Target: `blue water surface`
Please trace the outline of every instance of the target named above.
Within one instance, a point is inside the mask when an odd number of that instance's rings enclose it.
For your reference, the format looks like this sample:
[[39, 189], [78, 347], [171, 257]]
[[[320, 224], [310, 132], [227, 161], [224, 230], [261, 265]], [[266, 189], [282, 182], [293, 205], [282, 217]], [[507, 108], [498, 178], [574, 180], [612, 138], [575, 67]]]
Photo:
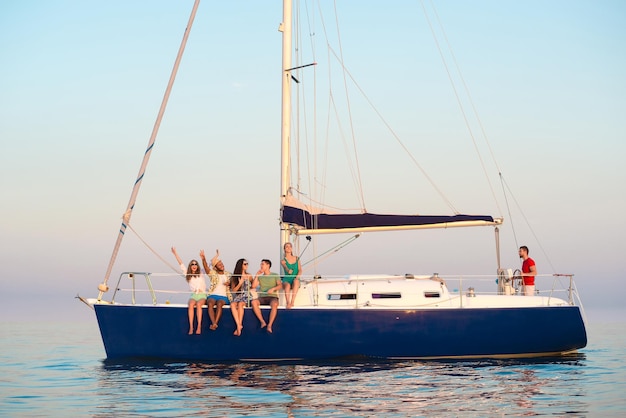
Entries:
[[313, 416], [426, 416], [430, 417], [539, 416], [626, 416], [626, 369], [624, 365], [626, 321], [616, 321], [588, 324], [589, 345], [577, 354], [565, 357], [530, 360], [432, 361], [383, 361], [361, 360], [314, 363], [238, 363], [218, 364], [169, 361], [151, 362], [112, 362], [106, 360], [95, 318], [93, 322], [62, 323], [30, 322], [0, 324], [0, 416], [212, 416], [300, 417]]

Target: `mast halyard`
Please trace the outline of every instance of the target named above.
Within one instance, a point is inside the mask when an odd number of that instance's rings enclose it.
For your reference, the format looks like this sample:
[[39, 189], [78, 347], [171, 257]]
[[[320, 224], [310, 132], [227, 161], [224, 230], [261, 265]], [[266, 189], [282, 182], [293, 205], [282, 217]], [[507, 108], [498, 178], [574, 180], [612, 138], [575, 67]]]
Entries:
[[[282, 81], [282, 107], [281, 152], [281, 188], [280, 192], [281, 200], [281, 211], [289, 192], [290, 182], [290, 147], [291, 125], [291, 78], [292, 44], [292, 0], [283, 0], [283, 20], [279, 28], [282, 33], [282, 67], [281, 71]], [[281, 252], [285, 243], [289, 241], [289, 237], [290, 233], [288, 224], [282, 221], [281, 215], [281, 227], [280, 238]]]

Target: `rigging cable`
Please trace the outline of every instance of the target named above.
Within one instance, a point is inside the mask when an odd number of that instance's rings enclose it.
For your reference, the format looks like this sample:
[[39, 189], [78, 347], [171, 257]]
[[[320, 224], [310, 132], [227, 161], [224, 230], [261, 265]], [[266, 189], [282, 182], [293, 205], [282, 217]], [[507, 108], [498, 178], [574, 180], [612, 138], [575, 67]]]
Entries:
[[466, 94], [479, 127], [490, 154], [493, 163], [500, 174], [501, 171], [483, 125], [468, 87], [466, 83], [457, 60], [440, 19], [438, 14], [431, 0], [431, 3], [435, 16], [443, 34], [444, 39], [452, 57], [456, 69]]
[[103, 293], [109, 289], [107, 284], [121, 244], [126, 229], [129, 224], [136, 200], [156, 138], [167, 104], [169, 97], [178, 69], [195, 16], [200, 0], [195, 0], [179, 49], [161, 105], [160, 109], [151, 134], [150, 139], [141, 164], [137, 178], [134, 184], [127, 208], [123, 216], [123, 219], [113, 251], [103, 282], [98, 287], [99, 291], [98, 300], [101, 300]]
[[127, 226], [136, 236], [146, 247], [150, 252], [152, 252], [155, 256], [176, 273], [180, 273], [180, 268], [177, 268], [168, 263], [165, 259], [152, 248], [139, 234], [132, 226], [129, 222]]
[[[515, 198], [506, 182], [502, 176], [503, 185], [505, 185], [517, 207], [519, 209], [522, 216], [531, 233], [535, 239], [545, 258], [553, 272], [557, 272], [556, 271], [550, 259], [545, 250], [541, 244], [535, 232], [527, 218], [521, 208], [518, 202]], [[516, 246], [517, 248], [517, 241]]]
[[[325, 157], [324, 171], [322, 178], [325, 185], [328, 166], [328, 157], [331, 120], [331, 108], [333, 111], [338, 131], [344, 147], [344, 151], [347, 161], [347, 166], [350, 171], [351, 177], [354, 184], [354, 189], [357, 193], [357, 198], [361, 205], [360, 212], [366, 212], [364, 195], [362, 184], [354, 131], [354, 127], [349, 96], [347, 92], [347, 85], [345, 75], [345, 66], [341, 65], [343, 73], [344, 87], [346, 100], [348, 111], [348, 119], [350, 122], [350, 130], [352, 134], [352, 145], [353, 151], [350, 153], [350, 146], [343, 132], [340, 115], [333, 92], [332, 77], [330, 53], [332, 49], [330, 45], [330, 39], [323, 16], [324, 16], [320, 5], [319, 12], [321, 25], [326, 41], [328, 60], [328, 113], [326, 118]], [[315, 99], [314, 109], [317, 108], [317, 100]], [[356, 161], [351, 159], [353, 153]], [[336, 16], [335, 21], [338, 26], [338, 20]], [[337, 57], [338, 62], [343, 60]], [[339, 28], [337, 27], [338, 37], [339, 35]], [[322, 194], [319, 200], [323, 200]], [[336, 13], [336, 3], [335, 5], [335, 15]], [[316, 133], [315, 140], [318, 138]], [[321, 191], [325, 192], [325, 188]]]
[[[316, 267], [320, 262], [342, 249], [354, 241], [361, 236], [361, 232], [357, 234], [352, 236], [342, 242], [322, 253], [316, 256], [310, 260], [304, 263], [302, 263], [303, 271], [305, 270], [304, 266], [313, 262], [315, 262], [314, 266]], [[325, 257], [320, 260], [317, 260], [322, 257]]]
[[[553, 272], [555, 271], [554, 267], [528, 220], [517, 202], [504, 178], [481, 120], [477, 111], [476, 107], [461, 71], [457, 60], [435, 7], [432, 0], [430, 2], [434, 14], [442, 33], [453, 62], [470, 105], [474, 116], [477, 122], [493, 163], [497, 170], [501, 183], [506, 206], [509, 217], [516, 248], [519, 248], [512, 215], [507, 197], [507, 190], [513, 199], [526, 223], [545, 257]], [[433, 29], [430, 23], [423, 1], [422, 6], [432, 34], [447, 72], [456, 96], [475, 148], [480, 161], [491, 191], [499, 211], [502, 211], [495, 196], [495, 192], [490, 181], [481, 155], [478, 149], [474, 136], [467, 120], [465, 112], [458, 95], [440, 47]]]
[[350, 97], [348, 93], [348, 87], [344, 62], [343, 53], [337, 8], [337, 4], [336, 0], [334, 2], [335, 20], [339, 49], [341, 66], [343, 70], [342, 74], [348, 114], [349, 116], [352, 145], [355, 157], [357, 175], [357, 179], [359, 187], [360, 198], [362, 207], [366, 212], [366, 208], [362, 184], [361, 173], [356, 143], [356, 137], [354, 129], [354, 124], [352, 116]]
[[511, 223], [511, 228], [514, 239], [516, 249], [517, 248], [519, 248], [518, 242], [515, 229], [514, 224], [512, 221], [513, 218], [511, 213], [510, 206], [508, 201], [504, 178], [501, 172], [500, 171], [499, 175], [501, 183], [501, 186], [503, 190], [503, 194], [505, 201], [506, 206], [509, 217], [511, 220], [510, 225]]
[[[436, 184], [432, 178], [428, 175], [426, 171], [419, 163], [407, 147], [402, 141], [393, 129], [363, 90], [352, 75], [348, 69], [344, 67], [342, 63], [340, 62], [346, 73], [367, 102], [400, 146], [406, 153], [414, 164], [448, 206], [448, 207], [452, 209], [455, 214], [460, 214], [451, 201], [447, 198], [443, 192]], [[339, 58], [330, 45], [329, 48], [333, 55], [339, 60]]]
[[[329, 207], [322, 203], [325, 199], [327, 170], [329, 165], [325, 163], [318, 174], [318, 140], [319, 136], [317, 130], [318, 125], [317, 102], [317, 68], [314, 67], [312, 86], [313, 107], [312, 114], [312, 124], [313, 130], [312, 143], [309, 143], [306, 95], [300, 94], [308, 83], [297, 83], [297, 103], [298, 103], [296, 124], [298, 128], [293, 137], [296, 142], [296, 150], [298, 166], [296, 187], [291, 190], [298, 194], [298, 201], [305, 195], [309, 204], [324, 208]], [[336, 106], [331, 82], [329, 85], [328, 109], [333, 109], [348, 161], [348, 167], [357, 192], [357, 197], [361, 204], [360, 211], [364, 210], [364, 200], [363, 191], [360, 179], [360, 172], [357, 160], [356, 171], [340, 123], [339, 112]], [[301, 160], [300, 155], [301, 149], [300, 144], [304, 140], [304, 149], [308, 155], [313, 154], [313, 167], [311, 167], [311, 158], [306, 158], [308, 176], [308, 186], [312, 193], [302, 193], [300, 188], [301, 178]], [[317, 63], [315, 37], [315, 22], [311, 16], [315, 17], [317, 13], [310, 13], [307, 8], [307, 16], [308, 34], [313, 57], [312, 61]], [[326, 118], [325, 140], [320, 151], [324, 157], [323, 161], [328, 162], [331, 119], [332, 112], [328, 111]], [[294, 31], [298, 35], [295, 52], [299, 65], [301, 60], [302, 42], [302, 20], [297, 19], [296, 23], [298, 30]], [[320, 4], [316, 3], [319, 10], [320, 22], [328, 46], [329, 39]], [[317, 241], [313, 246], [314, 254], [317, 254]], [[302, 122], [304, 126], [304, 134], [300, 134], [303, 130], [299, 128]], [[301, 79], [305, 76], [304, 72], [299, 74], [298, 78]], [[317, 220], [315, 218], [313, 228], [317, 227]], [[330, 83], [331, 65], [328, 69]], [[347, 91], [344, 73], [344, 85]], [[313, 255], [313, 261], [319, 256]], [[330, 58], [330, 54], [327, 50], [328, 58]], [[302, 103], [303, 109], [299, 108]], [[310, 240], [305, 248], [310, 244]]]
[[[454, 81], [450, 72], [448, 64], [445, 58], [431, 22], [427, 11], [423, 1], [421, 2], [425, 17], [429, 27], [441, 59], [444, 66], [459, 107], [466, 126], [473, 143], [475, 151], [479, 160], [492, 195], [494, 201], [500, 213], [502, 213], [497, 200], [494, 189], [488, 175], [487, 170], [474, 135]], [[435, 10], [435, 15], [437, 18], [441, 30], [448, 46], [449, 51], [452, 56], [457, 70], [465, 87], [466, 93], [471, 103], [471, 96], [463, 79], [457, 62], [444, 30], [443, 26], [439, 20]], [[474, 108], [475, 115], [478, 116]]]

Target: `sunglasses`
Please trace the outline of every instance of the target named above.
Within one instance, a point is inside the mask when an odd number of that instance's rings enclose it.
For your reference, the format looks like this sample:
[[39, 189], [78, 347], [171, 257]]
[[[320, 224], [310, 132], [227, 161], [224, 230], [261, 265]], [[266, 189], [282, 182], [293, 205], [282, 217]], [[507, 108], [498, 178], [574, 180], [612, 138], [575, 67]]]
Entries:
[[248, 262], [244, 262], [243, 265], [248, 265]]
[[196, 266], [199, 264], [195, 263], [191, 263], [191, 266]]

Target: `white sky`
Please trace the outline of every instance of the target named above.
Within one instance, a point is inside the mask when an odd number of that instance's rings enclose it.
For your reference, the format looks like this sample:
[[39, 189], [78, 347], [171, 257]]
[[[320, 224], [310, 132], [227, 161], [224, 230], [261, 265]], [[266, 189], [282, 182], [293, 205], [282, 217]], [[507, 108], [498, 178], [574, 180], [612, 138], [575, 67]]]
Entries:
[[[475, 174], [467, 167], [479, 165], [419, 2], [339, 1], [343, 55], [349, 70], [387, 121], [460, 212], [503, 215], [503, 265], [518, 268], [516, 245], [528, 245], [541, 273], [574, 273], [585, 303], [592, 307], [619, 306], [625, 288], [626, 178], [626, 4], [621, 1], [437, 1], [434, 3], [500, 167], [523, 212], [514, 209], [512, 223], [505, 206], [500, 214], [482, 183], [475, 192]], [[71, 299], [76, 293], [93, 297], [104, 274], [131, 189], [150, 134], [193, 1], [89, 2], [51, 0], [3, 2], [0, 6], [0, 128], [0, 310], [3, 319], [25, 314], [11, 307], [47, 300], [71, 316], [85, 314], [87, 309]], [[159, 253], [173, 262], [169, 249], [174, 244], [186, 261], [203, 248], [210, 253], [219, 247], [229, 269], [240, 256], [253, 261], [269, 256], [278, 264], [278, 213], [280, 130], [280, 35], [277, 28], [282, 16], [279, 1], [206, 1], [201, 4], [131, 223]], [[489, 228], [365, 235], [319, 267], [323, 274], [367, 273], [488, 274], [495, 272], [493, 233]], [[354, 101], [361, 169], [376, 174], [363, 174], [365, 201], [370, 212], [449, 213], [430, 190], [416, 187], [424, 180], [392, 138], [384, 138], [372, 115], [356, 116], [358, 110], [372, 111]], [[128, 233], [113, 278], [124, 270], [168, 271]], [[329, 180], [327, 199], [355, 195]], [[342, 241], [335, 237], [317, 249], [309, 248], [304, 259]], [[327, 55], [318, 55], [316, 71], [322, 76], [328, 69]], [[324, 44], [321, 22], [316, 21], [314, 42]], [[47, 305], [35, 307], [33, 313], [53, 308]], [[512, 240], [511, 225], [515, 226], [518, 244]]]

